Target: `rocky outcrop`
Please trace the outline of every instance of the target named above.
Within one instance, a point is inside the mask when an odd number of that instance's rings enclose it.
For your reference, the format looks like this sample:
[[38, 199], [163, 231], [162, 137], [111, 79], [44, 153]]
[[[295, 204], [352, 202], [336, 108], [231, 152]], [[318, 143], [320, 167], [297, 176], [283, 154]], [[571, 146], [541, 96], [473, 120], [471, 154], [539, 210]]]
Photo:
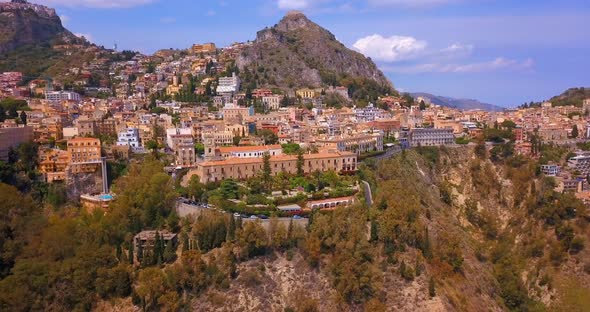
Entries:
[[59, 17], [53, 9], [41, 5], [31, 4], [23, 0], [14, 0], [11, 2], [0, 3], [0, 53], [6, 53], [24, 46], [31, 45], [38, 45], [50, 42], [56, 39], [75, 39], [74, 35], [64, 28]]
[[255, 42], [238, 56], [236, 63], [241, 70], [246, 70], [256, 73], [263, 85], [275, 86], [285, 88], [318, 87], [325, 85], [339, 84], [345, 78], [359, 78], [372, 80], [382, 86], [392, 88], [391, 83], [377, 67], [372, 60], [355, 51], [350, 50], [337, 40], [333, 34], [311, 21], [303, 14], [299, 12], [290, 12], [276, 25], [258, 32]]

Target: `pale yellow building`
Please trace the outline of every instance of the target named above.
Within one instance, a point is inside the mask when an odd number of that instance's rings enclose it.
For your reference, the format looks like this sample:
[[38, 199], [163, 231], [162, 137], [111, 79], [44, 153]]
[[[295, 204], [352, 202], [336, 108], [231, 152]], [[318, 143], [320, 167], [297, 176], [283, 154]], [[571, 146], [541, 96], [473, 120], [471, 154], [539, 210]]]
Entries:
[[[216, 161], [208, 161], [202, 162], [197, 165], [197, 169], [193, 170], [188, 175], [197, 175], [202, 183], [216, 182], [228, 179], [242, 180], [251, 178], [260, 173], [263, 169], [263, 158], [232, 158]], [[331, 153], [305, 154], [303, 168], [305, 175], [318, 170], [322, 172], [332, 170], [339, 172], [353, 172], [357, 170], [357, 158], [356, 154], [344, 152]], [[280, 155], [276, 156], [271, 156], [270, 161], [272, 175], [276, 175], [280, 172], [285, 172], [291, 174], [297, 174], [297, 155]]]
[[198, 54], [202, 53], [207, 54], [212, 54], [216, 52], [216, 45], [213, 43], [205, 43], [203, 44], [194, 44], [191, 49], [193, 54]]

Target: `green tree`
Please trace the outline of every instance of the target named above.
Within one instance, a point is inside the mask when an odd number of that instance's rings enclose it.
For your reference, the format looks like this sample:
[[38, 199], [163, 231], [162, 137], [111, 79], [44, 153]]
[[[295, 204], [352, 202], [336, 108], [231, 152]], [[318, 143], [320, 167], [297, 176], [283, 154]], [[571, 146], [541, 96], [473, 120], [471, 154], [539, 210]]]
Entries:
[[233, 142], [234, 146], [239, 146], [241, 139], [242, 139], [241, 136], [237, 135], [236, 134], [233, 138]]
[[236, 229], [236, 221], [234, 217], [233, 216], [229, 216], [228, 228], [227, 233], [227, 238], [226, 240], [231, 242], [232, 241], [235, 239]]
[[144, 310], [151, 310], [157, 306], [157, 301], [159, 297], [166, 290], [165, 283], [165, 276], [162, 270], [155, 267], [150, 267], [152, 268], [147, 268], [141, 271], [138, 276], [137, 285], [135, 289], [136, 294], [141, 298]]
[[20, 118], [20, 119], [22, 123], [22, 124], [27, 125], [27, 113], [26, 115], [25, 111], [21, 111]]
[[297, 168], [297, 176], [302, 177], [303, 177], [304, 173], [304, 167], [305, 161], [303, 152], [300, 148], [297, 153], [297, 160], [296, 164]]
[[160, 147], [160, 146], [156, 140], [150, 139], [152, 140], [148, 140], [145, 144], [145, 146], [147, 149], [152, 151], [153, 155], [157, 155], [158, 151], [158, 150]]
[[129, 245], [128, 252], [128, 256], [129, 264], [132, 265], [134, 264], [134, 245], [132, 241]]
[[264, 129], [258, 132], [258, 134], [263, 138], [264, 142], [265, 145], [269, 145], [276, 144], [278, 141], [278, 136], [272, 131], [268, 129]]
[[574, 125], [572, 129], [572, 130], [571, 134], [572, 138], [577, 138], [579, 134], [579, 133], [577, 125]]
[[225, 179], [227, 180], [223, 180], [219, 188], [219, 191], [221, 195], [224, 199], [237, 199], [238, 197], [238, 185], [236, 181], [232, 179]]
[[269, 192], [272, 190], [272, 170], [270, 162], [270, 155], [267, 151], [263, 156], [263, 165], [262, 178], [264, 185], [266, 191]]
[[176, 258], [176, 247], [172, 241], [169, 241], [166, 245], [166, 246], [163, 253], [163, 260], [168, 263], [173, 262]]
[[267, 238], [267, 235], [265, 230], [259, 222], [246, 222], [243, 228], [240, 232], [238, 236], [238, 246], [240, 249], [240, 255], [242, 259], [247, 259], [265, 254], [269, 245]]

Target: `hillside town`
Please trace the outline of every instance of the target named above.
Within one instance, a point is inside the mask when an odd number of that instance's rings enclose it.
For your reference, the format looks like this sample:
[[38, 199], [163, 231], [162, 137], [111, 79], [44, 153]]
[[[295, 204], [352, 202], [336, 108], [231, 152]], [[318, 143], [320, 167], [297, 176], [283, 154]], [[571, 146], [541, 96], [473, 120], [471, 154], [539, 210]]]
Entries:
[[[587, 22], [590, 10], [578, 1], [513, 2], [457, 1], [190, 1], [0, 0], [0, 311], [269, 311], [292, 312], [341, 311], [590, 311], [590, 89], [587, 85]], [[330, 31], [305, 16], [331, 26]]]
[[[257, 86], [250, 72], [241, 72], [233, 60], [249, 43], [238, 43], [219, 49], [213, 43], [195, 44], [187, 50], [160, 50], [152, 56], [135, 54], [127, 60], [107, 64], [106, 59], [97, 59], [79, 68], [71, 68], [66, 76], [29, 80], [19, 72], [0, 73], [0, 96], [10, 102], [20, 101], [23, 105], [4, 112], [0, 129], [0, 159], [7, 160], [11, 149], [22, 143], [33, 141], [39, 144], [40, 171], [48, 183], [75, 181], [78, 174], [101, 173], [106, 161], [128, 160], [152, 153], [162, 153], [169, 161], [168, 173], [183, 171], [186, 184], [194, 174], [205, 184], [228, 180], [245, 181], [258, 175], [265, 165], [264, 156], [268, 155], [272, 175], [334, 171], [340, 174], [350, 174], [356, 171], [361, 160], [386, 154], [388, 150], [430, 146], [457, 146], [486, 141], [488, 149], [494, 151], [494, 145], [512, 140], [513, 153], [536, 157], [540, 144], [575, 145], [590, 138], [590, 98], [578, 106], [554, 106], [549, 102], [497, 112], [462, 110], [431, 104], [428, 99], [395, 94], [381, 96], [373, 103], [352, 99], [349, 88], [342, 86], [291, 89]], [[590, 154], [581, 150], [570, 157], [565, 168], [554, 162], [543, 165], [543, 173], [559, 178], [559, 188], [573, 192], [590, 204], [590, 188], [587, 181]], [[109, 194], [109, 186], [103, 181], [100, 188], [88, 189], [83, 199]], [[106, 70], [106, 78], [95, 81]]]

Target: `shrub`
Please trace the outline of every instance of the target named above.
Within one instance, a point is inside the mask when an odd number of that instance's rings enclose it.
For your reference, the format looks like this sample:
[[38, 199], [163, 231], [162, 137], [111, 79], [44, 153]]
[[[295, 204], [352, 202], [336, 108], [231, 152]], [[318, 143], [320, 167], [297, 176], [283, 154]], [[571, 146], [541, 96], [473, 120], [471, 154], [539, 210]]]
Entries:
[[570, 245], [570, 250], [568, 251], [572, 254], [576, 254], [583, 250], [585, 246], [584, 241], [584, 240], [582, 237], [576, 236], [572, 241]]
[[262, 283], [262, 279], [258, 271], [260, 270], [258, 270], [250, 269], [240, 275], [240, 279], [241, 281], [246, 287], [251, 288], [255, 287], [261, 284]]

